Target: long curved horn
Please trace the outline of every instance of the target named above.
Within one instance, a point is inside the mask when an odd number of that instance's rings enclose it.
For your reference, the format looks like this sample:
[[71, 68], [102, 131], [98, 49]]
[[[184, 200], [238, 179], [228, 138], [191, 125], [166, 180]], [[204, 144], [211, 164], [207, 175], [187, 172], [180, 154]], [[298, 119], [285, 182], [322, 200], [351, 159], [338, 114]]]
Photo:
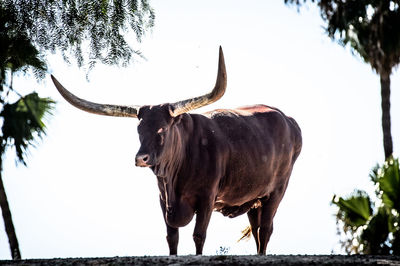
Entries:
[[171, 116], [175, 117], [181, 114], [201, 107], [212, 103], [218, 100], [224, 95], [227, 84], [227, 76], [222, 48], [221, 45], [219, 51], [219, 56], [218, 71], [216, 83], [214, 89], [209, 93], [205, 95], [198, 97], [188, 99], [171, 104], [173, 106], [173, 110], [171, 112]]
[[140, 106], [130, 106], [118, 105], [100, 104], [91, 102], [77, 97], [63, 87], [53, 75], [51, 75], [53, 82], [57, 89], [64, 98], [71, 104], [76, 107], [80, 109], [91, 113], [110, 116], [125, 117], [132, 117], [137, 118], [137, 114]]

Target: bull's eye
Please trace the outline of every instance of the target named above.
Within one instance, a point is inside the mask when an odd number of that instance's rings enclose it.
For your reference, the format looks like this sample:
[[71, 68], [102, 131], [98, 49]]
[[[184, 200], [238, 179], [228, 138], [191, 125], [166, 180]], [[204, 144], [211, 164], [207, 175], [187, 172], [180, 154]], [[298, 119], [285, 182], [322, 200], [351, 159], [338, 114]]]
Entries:
[[165, 133], [167, 130], [168, 129], [163, 127], [159, 129], [158, 129], [157, 133], [159, 138], [159, 142], [161, 146], [162, 145], [164, 144]]
[[163, 127], [158, 129], [157, 134], [161, 134], [166, 132], [167, 130], [168, 129]]

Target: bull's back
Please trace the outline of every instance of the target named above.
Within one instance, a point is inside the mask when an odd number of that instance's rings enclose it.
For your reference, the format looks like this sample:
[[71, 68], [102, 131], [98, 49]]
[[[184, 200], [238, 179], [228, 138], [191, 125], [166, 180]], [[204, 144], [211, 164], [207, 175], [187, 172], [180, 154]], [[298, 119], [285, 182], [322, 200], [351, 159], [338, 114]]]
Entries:
[[228, 159], [226, 164], [225, 175], [221, 180], [220, 189], [217, 200], [221, 203], [231, 206], [236, 205], [240, 205], [257, 198], [268, 196], [271, 191], [278, 189], [285, 189], [295, 160], [300, 152], [301, 146], [301, 133], [297, 124], [293, 119], [286, 116], [280, 111], [275, 108], [263, 105], [257, 105], [243, 107], [232, 110], [217, 110], [209, 113], [210, 117], [217, 125], [221, 133], [222, 141], [228, 148]]

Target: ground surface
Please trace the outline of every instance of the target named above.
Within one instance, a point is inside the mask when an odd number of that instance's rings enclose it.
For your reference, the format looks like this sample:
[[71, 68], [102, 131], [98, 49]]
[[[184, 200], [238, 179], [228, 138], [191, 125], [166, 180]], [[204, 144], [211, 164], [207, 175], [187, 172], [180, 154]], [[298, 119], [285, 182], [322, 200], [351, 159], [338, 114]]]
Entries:
[[0, 261], [0, 265], [72, 265], [76, 266], [81, 265], [167, 265], [283, 265], [333, 265], [337, 266], [344, 265], [393, 265], [400, 266], [400, 256], [365, 256], [319, 255], [314, 256], [306, 255], [279, 255], [257, 256], [228, 256], [222, 255], [220, 256], [162, 256], [128, 257], [98, 258], [76, 258], [54, 259], [39, 259], [15, 261]]

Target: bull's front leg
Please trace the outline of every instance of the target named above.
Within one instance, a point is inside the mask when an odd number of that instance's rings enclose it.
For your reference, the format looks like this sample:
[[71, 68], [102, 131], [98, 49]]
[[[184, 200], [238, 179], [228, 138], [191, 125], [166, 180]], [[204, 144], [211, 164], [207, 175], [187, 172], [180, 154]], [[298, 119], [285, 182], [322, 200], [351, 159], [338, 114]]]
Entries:
[[179, 238], [179, 230], [180, 229], [171, 227], [167, 224], [167, 237], [166, 237], [169, 247], [169, 254], [172, 255], [177, 255], [177, 250]]
[[169, 226], [166, 220], [166, 204], [160, 195], [160, 203], [163, 214], [163, 215], [167, 230], [167, 234], [166, 238], [169, 248], [169, 254], [172, 255], [177, 255], [177, 250], [179, 239], [179, 230], [180, 229]]
[[196, 249], [196, 255], [201, 255], [203, 251], [203, 248], [206, 237], [206, 233], [207, 229], [211, 216], [213, 208], [213, 200], [209, 199], [211, 200], [200, 200], [200, 205], [196, 213], [196, 221], [193, 235], [193, 239], [195, 243]]

